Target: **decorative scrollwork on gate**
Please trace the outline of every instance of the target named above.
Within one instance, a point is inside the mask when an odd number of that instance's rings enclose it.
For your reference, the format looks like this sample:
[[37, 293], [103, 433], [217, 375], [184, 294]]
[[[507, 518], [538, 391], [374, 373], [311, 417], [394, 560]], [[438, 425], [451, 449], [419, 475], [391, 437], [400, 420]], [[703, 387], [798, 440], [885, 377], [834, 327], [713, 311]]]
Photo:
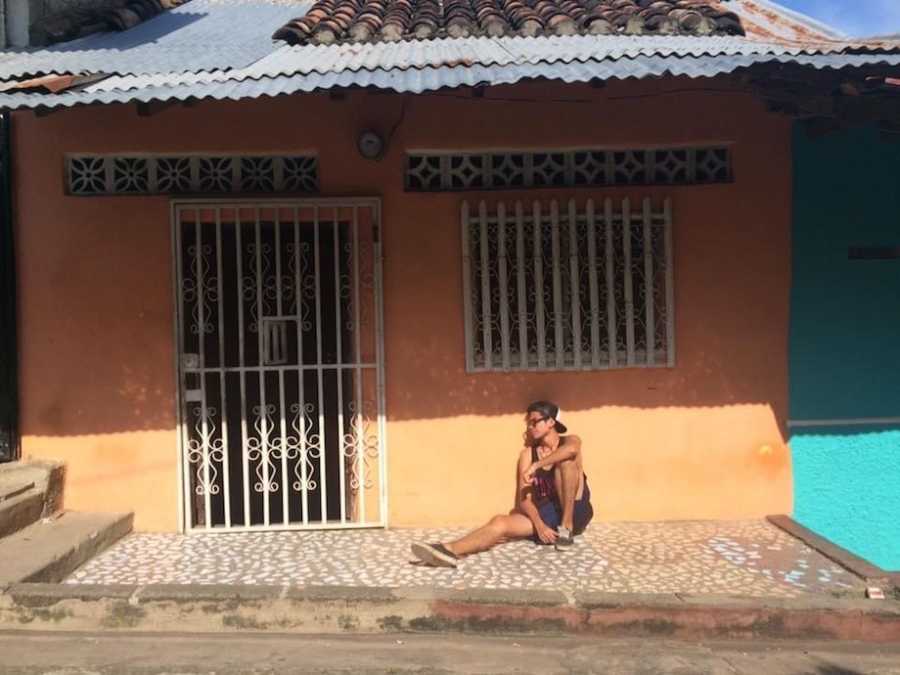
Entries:
[[306, 274], [305, 272], [310, 269], [311, 246], [307, 241], [301, 244], [301, 269], [304, 273], [302, 277], [301, 292], [301, 307], [300, 318], [302, 327], [304, 331], [312, 331], [313, 327], [312, 314], [311, 309], [314, 305], [317, 293], [315, 274]]
[[297, 304], [299, 279], [298, 275], [297, 248], [293, 242], [289, 242], [286, 247], [287, 257], [287, 270], [282, 279], [282, 300], [285, 313], [292, 316], [298, 316], [298, 311]]
[[277, 407], [273, 404], [266, 404], [264, 415], [261, 406], [254, 406], [252, 410], [257, 419], [254, 424], [257, 435], [246, 439], [246, 452], [248, 460], [258, 463], [255, 470], [258, 479], [254, 484], [254, 489], [258, 492], [278, 492], [281, 488], [281, 482], [278, 478], [278, 464], [284, 459], [294, 463], [293, 470], [295, 480], [291, 483], [295, 491], [317, 490], [318, 482], [315, 477], [315, 465], [312, 461], [321, 459], [322, 447], [320, 434], [312, 431], [314, 427], [312, 417], [315, 409], [312, 403], [307, 403], [301, 408], [300, 404], [294, 403], [289, 407], [293, 417], [291, 423], [291, 432], [283, 437], [276, 433], [273, 418]]
[[299, 462], [295, 463], [293, 471], [296, 479], [293, 483], [293, 488], [298, 491], [308, 490], [312, 491], [317, 489], [318, 483], [314, 478], [315, 472], [315, 466], [312, 461], [321, 459], [322, 448], [320, 434], [310, 432], [313, 428], [312, 415], [315, 409], [312, 403], [307, 403], [301, 408], [300, 404], [296, 403], [291, 405], [290, 409], [293, 414], [291, 426], [293, 434], [288, 437], [289, 443], [297, 451], [290, 458], [299, 457]]
[[358, 279], [360, 297], [359, 320], [360, 325], [357, 329], [361, 330], [364, 327], [371, 327], [374, 323], [374, 305], [372, 301], [375, 285], [374, 258], [374, 246], [370, 241], [362, 240], [359, 244], [357, 253], [359, 262], [359, 281]]
[[218, 470], [214, 462], [222, 463], [224, 459], [224, 440], [220, 434], [217, 438], [217, 427], [214, 421], [217, 411], [215, 407], [196, 406], [192, 412], [195, 418], [194, 429], [194, 436], [188, 440], [187, 447], [188, 462], [192, 465], [196, 465], [196, 482], [195, 493], [199, 495], [209, 494], [218, 495], [221, 489], [218, 483]]
[[273, 454], [274, 446], [271, 439], [274, 426], [273, 417], [276, 409], [274, 404], [268, 404], [264, 406], [253, 406], [252, 411], [256, 418], [253, 425], [257, 435], [248, 437], [245, 444], [247, 460], [256, 463], [255, 471], [258, 479], [253, 485], [255, 492], [277, 492], [279, 488], [279, 483], [276, 479], [276, 469]]
[[[345, 329], [352, 332], [356, 329], [354, 317], [355, 306], [353, 294], [354, 290], [353, 278], [351, 272], [341, 272], [339, 280], [339, 290], [341, 302], [339, 310], [342, 314]], [[353, 270], [354, 259], [353, 242], [348, 240], [341, 246], [346, 260], [346, 270]]]
[[[262, 243], [259, 249], [259, 261], [257, 261], [257, 247], [256, 243], [251, 243], [246, 247], [245, 268], [246, 272], [243, 276], [241, 282], [242, 295], [244, 302], [248, 303], [250, 319], [247, 328], [250, 333], [258, 333], [261, 316], [272, 315], [271, 300], [277, 296], [273, 279], [271, 285], [273, 289], [270, 293], [268, 280], [271, 267], [271, 255], [272, 247], [267, 243]], [[262, 281], [262, 292], [259, 291], [260, 278]]]
[[[196, 245], [189, 246], [187, 250], [190, 260], [190, 267], [192, 275], [182, 280], [182, 301], [190, 305], [192, 318], [190, 330], [195, 335], [202, 333], [211, 334], [215, 330], [212, 318], [212, 307], [218, 300], [218, 276], [211, 274], [210, 257], [213, 253], [213, 247], [207, 244], [200, 247], [200, 255], [196, 255], [198, 250]], [[201, 308], [203, 319], [201, 323]]]
[[371, 401], [367, 401], [362, 404], [362, 409], [358, 410], [357, 402], [350, 402], [348, 406], [351, 414], [348, 423], [349, 431], [343, 434], [341, 441], [341, 451], [345, 459], [345, 466], [349, 466], [351, 489], [356, 490], [373, 488], [374, 483], [370, 469], [370, 462], [377, 459], [379, 450], [377, 424], [366, 415], [364, 411], [375, 409], [375, 404]]

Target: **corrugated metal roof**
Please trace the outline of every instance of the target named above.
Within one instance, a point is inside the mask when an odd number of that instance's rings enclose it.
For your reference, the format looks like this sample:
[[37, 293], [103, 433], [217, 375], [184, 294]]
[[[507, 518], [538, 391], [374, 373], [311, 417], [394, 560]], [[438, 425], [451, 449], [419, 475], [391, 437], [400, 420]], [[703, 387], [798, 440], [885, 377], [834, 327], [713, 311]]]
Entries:
[[[134, 74], [206, 72], [246, 67], [258, 61], [263, 74], [291, 74], [295, 72], [329, 72], [335, 68], [352, 70], [434, 66], [457, 61], [459, 65], [537, 62], [550, 59], [565, 61], [599, 58], [628, 58], [640, 55], [664, 55], [668, 56], [771, 53], [829, 53], [850, 48], [850, 42], [825, 42], [826, 33], [808, 34], [803, 42], [797, 42], [797, 23], [782, 21], [770, 40], [763, 41], [756, 37], [597, 36], [473, 38], [312, 46], [290, 48], [271, 42], [272, 27], [306, 12], [313, 2], [265, 0], [194, 0], [126, 31], [100, 34], [38, 50], [12, 50], [0, 53], [0, 79], [31, 77], [46, 74], [89, 73]], [[728, 4], [744, 16], [770, 16], [767, 0], [733, 0]], [[767, 30], [776, 28], [776, 22], [770, 18]], [[308, 59], [316, 65], [310, 69], [303, 64]]]
[[271, 39], [273, 28], [307, 10], [312, 2], [277, 2], [262, 0], [194, 0], [152, 18], [126, 31], [95, 34], [81, 39], [40, 49], [8, 50], [0, 52], [0, 79], [16, 78], [49, 74], [112, 72], [120, 74], [140, 74], [172, 72], [200, 72], [245, 67], [280, 48]]
[[[38, 51], [0, 54], [0, 80], [19, 80], [47, 73], [103, 73], [112, 75], [104, 80], [55, 94], [32, 91], [0, 92], [0, 106], [11, 109], [135, 101], [254, 98], [337, 87], [374, 87], [403, 92], [420, 92], [465, 85], [510, 83], [534, 77], [574, 82], [670, 75], [709, 77], [765, 63], [795, 63], [818, 69], [900, 64], [900, 43], [854, 43], [831, 40], [822, 32], [788, 18], [783, 22], [790, 30], [767, 41], [748, 37], [620, 36], [488, 37], [292, 47], [278, 46], [269, 39], [272, 27], [298, 14], [298, 4], [291, 0], [279, 5], [275, 0], [196, 0], [124, 32], [98, 35]], [[767, 0], [732, 0], [734, 8], [751, 8], [768, 16], [773, 10]]]
[[468, 38], [405, 42], [355, 44], [349, 43], [327, 46], [277, 47], [249, 63], [238, 63], [236, 58], [229, 67], [219, 69], [171, 67], [164, 61], [157, 64], [157, 69], [96, 67], [92, 70], [121, 75], [149, 75], [154, 84], [182, 84], [198, 80], [191, 75], [204, 72], [220, 73], [217, 79], [255, 79], [285, 75], [317, 73], [331, 73], [452, 66], [502, 66], [514, 64], [561, 63], [630, 59], [643, 56], [682, 57], [757, 55], [787, 55], [840, 53], [859, 46], [851, 43], [830, 43], [791, 45], [757, 41], [739, 37], [710, 37], [701, 39], [679, 36], [577, 36], [559, 37], [538, 37]]
[[407, 42], [288, 47], [278, 50], [245, 69], [248, 77], [255, 78], [280, 75], [372, 70], [386, 70], [434, 67], [449, 65], [465, 67], [474, 65], [495, 66], [526, 64], [632, 59], [642, 56], [683, 57], [754, 55], [786, 55], [839, 53], [854, 49], [851, 43], [821, 43], [817, 45], [789, 45], [761, 42], [741, 37], [710, 37], [701, 39], [689, 37], [617, 36], [465, 38]]
[[671, 75], [695, 78], [710, 77], [765, 63], [793, 63], [817, 69], [857, 67], [871, 65], [900, 67], [900, 53], [894, 54], [822, 55], [740, 55], [675, 59], [659, 56], [642, 56], [632, 59], [560, 63], [532, 63], [489, 66], [476, 65], [465, 67], [447, 65], [435, 68], [354, 71], [348, 70], [257, 79], [234, 79], [235, 73], [182, 74], [160, 80], [158, 76], [117, 76], [75, 92], [64, 92], [51, 97], [27, 93], [0, 94], [0, 106], [10, 108], [30, 108], [47, 105], [68, 107], [81, 104], [168, 101], [180, 101], [195, 98], [226, 100], [267, 97], [345, 87], [371, 87], [409, 93], [419, 93], [462, 86], [511, 84], [522, 80], [544, 78], [568, 83]]

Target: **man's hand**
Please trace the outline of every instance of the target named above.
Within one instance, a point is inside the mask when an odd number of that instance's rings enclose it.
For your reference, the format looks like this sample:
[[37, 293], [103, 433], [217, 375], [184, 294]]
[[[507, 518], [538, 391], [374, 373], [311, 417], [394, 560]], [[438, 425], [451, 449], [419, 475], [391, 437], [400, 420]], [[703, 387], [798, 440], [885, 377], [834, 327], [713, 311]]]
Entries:
[[542, 523], [535, 525], [536, 533], [541, 542], [545, 544], [552, 544], [556, 542], [558, 535], [556, 531], [542, 522]]

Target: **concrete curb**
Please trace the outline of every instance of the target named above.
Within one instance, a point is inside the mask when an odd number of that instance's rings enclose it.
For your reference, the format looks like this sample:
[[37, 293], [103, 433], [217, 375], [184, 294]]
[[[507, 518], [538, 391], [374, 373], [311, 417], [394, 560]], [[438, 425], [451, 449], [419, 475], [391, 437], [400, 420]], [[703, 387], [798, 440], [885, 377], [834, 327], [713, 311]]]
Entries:
[[787, 515], [772, 515], [765, 518], [768, 522], [809, 546], [831, 560], [864, 580], [870, 585], [881, 586], [887, 593], [894, 588], [900, 590], [900, 571], [887, 571], [871, 563], [867, 560], [834, 543], [802, 525]]
[[683, 639], [835, 639], [877, 643], [900, 642], [900, 603], [888, 601], [848, 600], [821, 598], [794, 600], [708, 596], [579, 593], [567, 599], [562, 593], [543, 591], [445, 591], [427, 588], [404, 588], [249, 586], [102, 586], [46, 584], [14, 584], [0, 596], [0, 629], [12, 630], [123, 631], [205, 633], [228, 632], [267, 632], [309, 634], [412, 632], [470, 632], [499, 635], [548, 635], [571, 634], [601, 637], [661, 637]]

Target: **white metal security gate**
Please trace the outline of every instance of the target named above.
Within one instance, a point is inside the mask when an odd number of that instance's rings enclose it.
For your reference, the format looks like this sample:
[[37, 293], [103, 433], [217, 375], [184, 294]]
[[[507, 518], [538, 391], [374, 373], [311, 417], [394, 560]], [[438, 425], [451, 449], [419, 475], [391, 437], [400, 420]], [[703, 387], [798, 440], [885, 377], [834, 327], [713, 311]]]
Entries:
[[272, 201], [188, 201], [172, 203], [175, 242], [183, 515], [186, 530], [297, 529], [384, 526], [386, 522], [383, 361], [381, 305], [380, 203], [375, 199]]

